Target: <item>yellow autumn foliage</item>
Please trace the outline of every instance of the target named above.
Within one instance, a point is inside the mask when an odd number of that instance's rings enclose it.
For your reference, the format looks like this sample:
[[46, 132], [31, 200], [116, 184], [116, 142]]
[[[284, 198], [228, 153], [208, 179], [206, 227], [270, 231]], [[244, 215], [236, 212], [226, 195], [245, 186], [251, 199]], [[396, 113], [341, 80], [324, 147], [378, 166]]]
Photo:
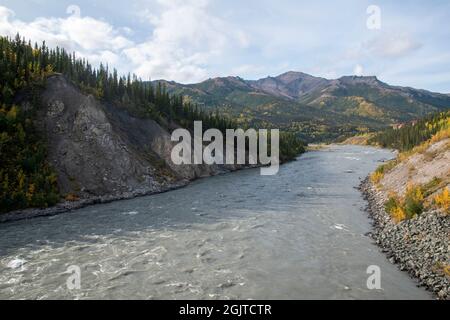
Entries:
[[26, 195], [28, 201], [31, 202], [34, 194], [35, 192], [35, 185], [32, 183], [30, 183]]
[[450, 265], [447, 265], [443, 267], [443, 270], [444, 274], [445, 274], [450, 277]]
[[394, 221], [394, 222], [398, 223], [406, 219], [406, 213], [404, 209], [402, 207], [398, 206], [391, 210], [391, 216]]
[[377, 171], [373, 173], [372, 173], [370, 178], [372, 183], [374, 184], [378, 184], [380, 182], [384, 175], [382, 172]]
[[406, 191], [405, 197], [417, 202], [420, 202], [424, 200], [424, 197], [423, 192], [421, 187], [413, 184], [409, 184]]
[[407, 188], [405, 195], [402, 197], [393, 192], [390, 193], [388, 200], [385, 204], [385, 208], [395, 222], [398, 223], [406, 219], [410, 219], [421, 214], [423, 212], [425, 199], [423, 188], [420, 186], [410, 184]]
[[437, 208], [442, 209], [445, 213], [450, 214], [450, 194], [449, 189], [447, 186], [442, 192], [434, 197], [434, 204], [435, 204]]

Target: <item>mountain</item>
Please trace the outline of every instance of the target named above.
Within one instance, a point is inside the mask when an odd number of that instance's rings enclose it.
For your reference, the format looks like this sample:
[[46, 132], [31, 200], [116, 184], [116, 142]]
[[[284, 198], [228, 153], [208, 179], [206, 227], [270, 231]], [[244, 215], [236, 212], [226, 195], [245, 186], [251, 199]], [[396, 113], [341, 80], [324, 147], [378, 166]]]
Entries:
[[275, 77], [269, 77], [258, 80], [245, 80], [239, 77], [222, 77], [210, 79], [196, 84], [182, 84], [160, 80], [154, 81], [164, 83], [170, 93], [178, 94], [206, 109], [217, 109], [221, 112], [240, 119], [240, 121], [258, 127], [264, 126], [275, 127], [299, 133], [301, 137], [308, 141], [317, 141], [334, 139], [342, 135], [352, 134], [372, 130], [378, 130], [392, 124], [406, 122], [428, 114], [450, 108], [450, 96], [412, 88], [388, 85], [375, 77], [346, 76], [333, 80], [317, 77], [300, 72], [290, 71]]
[[250, 81], [253, 87], [274, 95], [280, 97], [284, 97], [295, 100], [311, 92], [320, 90], [324, 88], [329, 84], [329, 80], [312, 76], [304, 73], [291, 71], [283, 74], [277, 77], [269, 77], [255, 81]]

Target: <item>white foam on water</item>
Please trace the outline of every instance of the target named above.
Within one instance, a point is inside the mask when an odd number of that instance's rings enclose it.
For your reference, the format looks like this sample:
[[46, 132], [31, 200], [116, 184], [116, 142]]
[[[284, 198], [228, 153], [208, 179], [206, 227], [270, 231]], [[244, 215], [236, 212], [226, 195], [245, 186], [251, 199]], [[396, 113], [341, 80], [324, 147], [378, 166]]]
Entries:
[[7, 267], [11, 269], [15, 269], [22, 268], [26, 262], [26, 260], [20, 259], [12, 259], [7, 265]]
[[121, 214], [126, 215], [136, 215], [140, 213], [137, 211], [131, 211], [129, 212], [124, 212]]
[[348, 231], [347, 225], [346, 227], [344, 224], [336, 224], [331, 227], [338, 230], [341, 230]]
[[359, 161], [362, 159], [355, 157], [343, 157], [346, 159], [351, 160]]

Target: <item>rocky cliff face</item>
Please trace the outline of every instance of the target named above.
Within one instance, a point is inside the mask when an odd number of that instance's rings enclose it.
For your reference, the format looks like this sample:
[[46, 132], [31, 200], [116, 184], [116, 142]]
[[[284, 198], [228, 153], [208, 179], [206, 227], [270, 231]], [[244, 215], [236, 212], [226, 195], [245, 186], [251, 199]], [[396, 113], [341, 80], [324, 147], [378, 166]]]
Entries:
[[39, 111], [37, 124], [48, 140], [49, 152], [49, 161], [57, 171], [60, 190], [63, 195], [72, 194], [82, 198], [97, 196], [118, 196], [151, 193], [161, 191], [176, 183], [218, 173], [220, 169], [216, 167], [202, 166], [174, 166], [170, 160], [172, 145], [169, 132], [153, 120], [137, 118], [112, 105], [106, 105], [96, 100], [93, 96], [84, 94], [60, 74], [48, 78], [46, 88], [42, 94], [43, 109]]

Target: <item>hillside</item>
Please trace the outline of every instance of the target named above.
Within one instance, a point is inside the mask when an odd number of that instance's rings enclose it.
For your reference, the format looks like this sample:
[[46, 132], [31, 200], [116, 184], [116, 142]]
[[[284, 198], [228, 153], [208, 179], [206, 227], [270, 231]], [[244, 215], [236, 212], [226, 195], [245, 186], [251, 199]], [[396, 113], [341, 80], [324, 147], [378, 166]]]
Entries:
[[236, 116], [243, 122], [247, 122], [257, 126], [274, 126], [298, 133], [303, 138], [309, 141], [331, 140], [343, 135], [350, 135], [371, 130], [379, 130], [391, 124], [409, 121], [437, 111], [447, 110], [450, 106], [450, 96], [406, 87], [391, 86], [373, 77], [347, 76], [333, 80], [316, 77], [300, 72], [288, 72], [276, 77], [269, 77], [251, 82], [238, 77], [230, 77], [209, 79], [201, 83], [185, 85], [161, 80], [154, 83], [165, 83], [169, 92], [179, 94], [206, 109], [218, 109], [224, 114]]
[[409, 142], [414, 140], [410, 137], [426, 136], [427, 132], [417, 131], [420, 126], [411, 124], [401, 129], [403, 134], [387, 135], [392, 138], [392, 143], [405, 149], [395, 159], [379, 167], [372, 175], [370, 179], [363, 184], [362, 188], [369, 201], [369, 210], [375, 222], [374, 238], [387, 254], [393, 263], [398, 263], [400, 268], [407, 271], [421, 283], [432, 291], [441, 299], [448, 299], [450, 284], [450, 248], [448, 244], [450, 232], [450, 117], [448, 113], [428, 118], [426, 127], [430, 131], [438, 125], [439, 129], [426, 142], [417, 142], [415, 147], [410, 147]]
[[408, 151], [431, 138], [436, 134], [448, 127], [448, 120], [450, 116], [450, 111], [439, 112], [409, 123], [403, 124], [399, 127], [393, 128], [389, 128], [380, 132], [371, 135], [367, 142], [368, 144], [377, 145], [386, 148], [391, 148], [403, 151]]
[[[45, 44], [33, 46], [18, 36], [14, 39], [0, 37], [0, 163], [0, 213], [29, 208], [46, 208], [58, 205], [61, 210], [89, 203], [101, 202], [158, 192], [185, 184], [190, 180], [243, 167], [231, 165], [174, 165], [171, 159], [172, 148], [175, 144], [170, 140], [172, 131], [178, 128], [193, 129], [194, 121], [202, 121], [204, 130], [215, 128], [224, 133], [226, 129], [237, 129], [237, 123], [233, 119], [200, 110], [178, 95], [170, 94], [160, 85], [153, 86], [141, 81], [134, 76], [118, 76], [117, 71], [101, 65], [97, 70], [84, 59], [79, 59], [60, 48], [49, 49]], [[304, 143], [294, 136], [283, 131], [280, 135], [280, 161], [294, 160], [304, 150]]]

